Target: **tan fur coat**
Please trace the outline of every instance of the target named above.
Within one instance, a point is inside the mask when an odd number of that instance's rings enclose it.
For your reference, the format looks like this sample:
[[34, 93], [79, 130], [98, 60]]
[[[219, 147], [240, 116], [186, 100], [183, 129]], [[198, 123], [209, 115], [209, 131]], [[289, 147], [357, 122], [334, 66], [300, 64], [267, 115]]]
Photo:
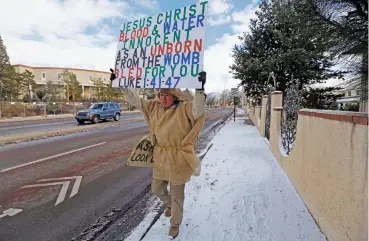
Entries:
[[[205, 122], [205, 98], [202, 91], [196, 91], [193, 101], [184, 101], [173, 107], [166, 109], [162, 107], [158, 99], [152, 100], [144, 100], [140, 98], [135, 90], [131, 89], [121, 89], [125, 95], [127, 100], [135, 107], [143, 112], [153, 138], [152, 142], [155, 146], [154, 151], [154, 155], [153, 178], [167, 181], [174, 184], [183, 184], [190, 180], [191, 174], [199, 175], [199, 168], [201, 164], [195, 153], [195, 145]], [[178, 93], [181, 93], [179, 89]]]

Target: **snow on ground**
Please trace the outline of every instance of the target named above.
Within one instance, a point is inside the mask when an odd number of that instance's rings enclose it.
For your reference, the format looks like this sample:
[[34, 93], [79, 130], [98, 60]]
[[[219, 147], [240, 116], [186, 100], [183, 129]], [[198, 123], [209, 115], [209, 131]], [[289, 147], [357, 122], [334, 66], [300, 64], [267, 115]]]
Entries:
[[240, 108], [237, 108], [236, 110], [236, 114], [241, 115], [246, 114], [245, 110]]
[[[174, 240], [183, 241], [321, 241], [326, 239], [314, 221], [307, 209], [278, 163], [274, 158], [267, 145], [254, 126], [244, 124], [246, 120], [238, 118], [235, 122], [231, 121], [226, 124], [213, 140], [213, 145], [203, 160], [202, 172], [200, 177], [193, 177], [191, 181], [186, 184], [184, 214], [184, 219], [180, 229], [180, 235]], [[167, 234], [169, 227], [169, 219], [162, 215], [153, 226], [142, 241], [160, 241], [167, 240]], [[143, 222], [132, 234], [127, 240], [137, 241], [147, 229], [148, 224], [152, 222], [152, 213]]]

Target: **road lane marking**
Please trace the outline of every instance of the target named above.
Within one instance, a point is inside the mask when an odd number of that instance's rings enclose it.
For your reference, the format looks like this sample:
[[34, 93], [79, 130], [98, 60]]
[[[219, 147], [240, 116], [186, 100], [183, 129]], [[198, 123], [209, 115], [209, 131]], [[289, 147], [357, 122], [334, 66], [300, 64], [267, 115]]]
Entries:
[[[38, 182], [50, 182], [48, 183], [42, 183], [22, 186], [21, 189], [28, 188], [44, 187], [51, 186], [62, 185], [62, 187], [60, 191], [57, 199], [55, 205], [56, 206], [65, 200], [66, 195], [70, 184], [70, 179], [75, 179], [75, 181], [70, 195], [69, 198], [71, 198], [77, 194], [81, 183], [82, 177], [83, 176], [73, 176], [69, 177], [51, 178], [50, 178], [37, 181]], [[62, 181], [64, 180], [69, 180], [67, 181]]]
[[97, 144], [96, 144], [85, 147], [70, 151], [62, 153], [48, 157], [40, 159], [30, 162], [12, 167], [4, 169], [1, 170], [2, 173], [13, 170], [23, 167], [31, 165], [45, 161], [55, 158], [63, 156], [74, 153], [80, 151], [88, 149], [108, 143], [106, 142], [102, 142]]
[[76, 179], [73, 186], [70, 196], [71, 197], [75, 196], [78, 192], [81, 183], [82, 177], [83, 176], [74, 176], [70, 177], [54, 178], [43, 179], [38, 181], [39, 182], [54, 181], [63, 180]]
[[18, 209], [10, 208], [8, 209], [2, 212], [4, 213], [0, 215], [0, 219], [7, 216], [13, 216], [23, 211], [22, 209]]
[[62, 202], [64, 201], [66, 195], [70, 182], [71, 181], [66, 181], [62, 182], [58, 182], [50, 183], [41, 184], [27, 185], [20, 188], [27, 188], [42, 187], [49, 186], [62, 185], [62, 187], [60, 191], [56, 202], [55, 205], [56, 206]]

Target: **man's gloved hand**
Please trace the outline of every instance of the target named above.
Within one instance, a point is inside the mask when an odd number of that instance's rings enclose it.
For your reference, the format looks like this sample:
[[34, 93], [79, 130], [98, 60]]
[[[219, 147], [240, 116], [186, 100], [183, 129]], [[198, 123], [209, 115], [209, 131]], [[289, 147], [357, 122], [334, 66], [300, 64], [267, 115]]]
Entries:
[[116, 76], [113, 69], [111, 67], [110, 71], [111, 71], [110, 79], [112, 82], [115, 78], [116, 80]]
[[198, 90], [204, 90], [204, 86], [206, 82], [206, 73], [207, 72], [203, 71], [199, 73], [199, 77], [198, 78], [199, 82], [203, 83], [202, 84], [202, 88]]

